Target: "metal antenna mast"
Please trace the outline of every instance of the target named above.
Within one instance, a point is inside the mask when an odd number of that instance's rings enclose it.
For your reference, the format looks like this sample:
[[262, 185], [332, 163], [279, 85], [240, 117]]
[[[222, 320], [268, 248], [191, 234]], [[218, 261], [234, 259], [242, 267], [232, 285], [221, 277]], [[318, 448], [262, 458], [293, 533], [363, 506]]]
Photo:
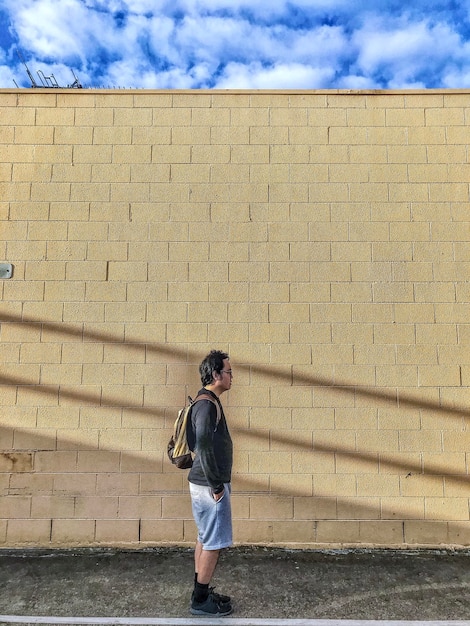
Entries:
[[[25, 61], [19, 50], [17, 50], [17, 54], [20, 60], [26, 68], [26, 71], [31, 82], [31, 88], [61, 88], [57, 81], [54, 75], [47, 76], [41, 71], [43, 70], [38, 70], [37, 73], [41, 81], [42, 85], [38, 84], [34, 78]], [[82, 86], [79, 80], [73, 71], [71, 70], [75, 81], [71, 84], [66, 86], [66, 88], [74, 88], [81, 89]], [[14, 81], [16, 86], [18, 87], [17, 83]]]
[[26, 63], [19, 50], [17, 50], [17, 54], [21, 62], [22, 62], [26, 69], [26, 71], [31, 82], [31, 86], [36, 89], [38, 86]]

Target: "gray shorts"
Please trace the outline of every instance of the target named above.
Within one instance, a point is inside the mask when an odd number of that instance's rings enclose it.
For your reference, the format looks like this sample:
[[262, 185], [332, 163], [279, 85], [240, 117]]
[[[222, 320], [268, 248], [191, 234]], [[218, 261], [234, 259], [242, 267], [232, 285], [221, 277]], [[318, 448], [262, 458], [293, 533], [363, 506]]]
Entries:
[[198, 531], [198, 540], [202, 545], [204, 550], [217, 550], [226, 548], [232, 545], [232, 526], [231, 503], [231, 483], [226, 483], [223, 497], [217, 503], [213, 497], [211, 488], [207, 486], [201, 486], [190, 482], [189, 484], [193, 515]]

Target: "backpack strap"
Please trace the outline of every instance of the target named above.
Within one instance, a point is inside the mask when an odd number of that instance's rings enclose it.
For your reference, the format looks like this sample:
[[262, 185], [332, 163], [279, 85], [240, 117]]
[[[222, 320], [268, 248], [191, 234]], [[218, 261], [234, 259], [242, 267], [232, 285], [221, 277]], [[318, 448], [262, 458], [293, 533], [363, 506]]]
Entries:
[[197, 401], [202, 400], [208, 400], [212, 402], [216, 407], [217, 412], [216, 425], [216, 429], [221, 419], [221, 412], [220, 407], [217, 401], [211, 396], [207, 394], [200, 394], [193, 400], [192, 404], [194, 405]]

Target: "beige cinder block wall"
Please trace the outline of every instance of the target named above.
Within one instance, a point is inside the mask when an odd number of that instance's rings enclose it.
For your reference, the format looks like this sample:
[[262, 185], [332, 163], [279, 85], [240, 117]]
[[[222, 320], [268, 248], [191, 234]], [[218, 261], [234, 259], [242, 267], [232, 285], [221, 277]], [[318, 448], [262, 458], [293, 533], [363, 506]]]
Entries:
[[236, 542], [299, 546], [469, 546], [470, 355], [469, 92], [450, 91], [402, 92], [207, 92], [87, 91], [57, 90], [0, 90], [0, 168], [1, 262], [14, 265], [13, 278], [1, 279], [0, 546], [139, 546], [192, 543], [195, 537], [185, 473], [170, 466], [164, 452], [177, 410], [198, 388], [197, 364], [211, 347], [229, 350], [235, 375], [233, 389], [224, 398], [235, 444], [234, 519]]

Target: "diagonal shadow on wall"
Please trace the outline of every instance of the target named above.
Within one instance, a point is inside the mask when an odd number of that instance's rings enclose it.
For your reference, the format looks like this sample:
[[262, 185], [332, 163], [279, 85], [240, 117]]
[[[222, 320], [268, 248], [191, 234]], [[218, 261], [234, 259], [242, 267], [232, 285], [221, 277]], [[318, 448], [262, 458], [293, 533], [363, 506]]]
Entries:
[[[332, 453], [343, 458], [358, 461], [376, 473], [378, 465], [382, 471], [408, 476], [415, 475], [425, 475], [431, 477], [445, 478], [446, 484], [468, 485], [469, 478], [467, 473], [453, 474], [436, 465], [428, 464], [424, 470], [421, 464], [407, 461], [406, 466], [383, 454], [353, 450], [347, 446], [335, 444], [334, 448], [316, 442], [293, 440], [290, 436], [259, 429], [243, 430], [243, 436], [260, 441], [269, 437], [271, 441], [309, 453]], [[434, 403], [401, 393], [370, 388], [334, 383], [325, 378], [295, 374], [288, 368], [273, 368], [264, 365], [236, 363], [237, 370], [245, 370], [258, 373], [293, 386], [328, 387], [339, 392], [354, 394], [372, 402], [386, 401], [396, 406], [434, 411], [446, 418], [468, 418], [470, 411], [461, 407]], [[202, 355], [187, 350], [160, 344], [156, 345], [129, 338], [124, 341], [110, 334], [93, 331], [85, 332], [76, 326], [17, 316], [9, 314], [3, 322], [36, 327], [58, 335], [73, 336], [79, 341], [120, 344], [130, 348], [144, 344], [149, 352], [157, 353], [174, 361], [175, 357], [186, 363], [198, 363]], [[54, 397], [59, 405], [62, 400], [79, 404], [123, 409], [122, 403], [111, 397], [74, 390], [59, 384], [40, 385], [35, 381], [4, 375], [0, 379], [0, 384], [11, 387], [26, 386], [32, 391]], [[312, 497], [308, 493], [297, 487], [266, 489], [265, 482], [257, 482], [255, 476], [248, 478], [237, 478], [235, 473], [234, 484], [239, 483], [235, 491], [240, 494], [260, 494], [296, 497]], [[154, 418], [158, 416], [164, 420], [165, 407], [126, 406], [126, 411]], [[37, 435], [35, 450], [55, 450], [55, 446], [44, 435]], [[155, 460], [149, 459], [145, 461], [138, 458], [140, 472], [155, 472]], [[377, 510], [360, 504], [356, 509], [362, 508], [362, 519], [377, 519]], [[394, 511], [382, 508], [380, 520], [389, 520], [398, 518]], [[334, 503], [341, 501], [341, 496], [316, 496], [317, 500]], [[4, 441], [11, 439], [8, 428], [2, 427]], [[132, 457], [132, 451], [125, 450], [119, 453], [124, 457]], [[168, 473], [176, 471], [168, 464]], [[70, 441], [68, 449], [73, 449], [74, 442]], [[168, 489], [159, 492], [168, 494]], [[233, 433], [236, 440], [237, 429]]]

